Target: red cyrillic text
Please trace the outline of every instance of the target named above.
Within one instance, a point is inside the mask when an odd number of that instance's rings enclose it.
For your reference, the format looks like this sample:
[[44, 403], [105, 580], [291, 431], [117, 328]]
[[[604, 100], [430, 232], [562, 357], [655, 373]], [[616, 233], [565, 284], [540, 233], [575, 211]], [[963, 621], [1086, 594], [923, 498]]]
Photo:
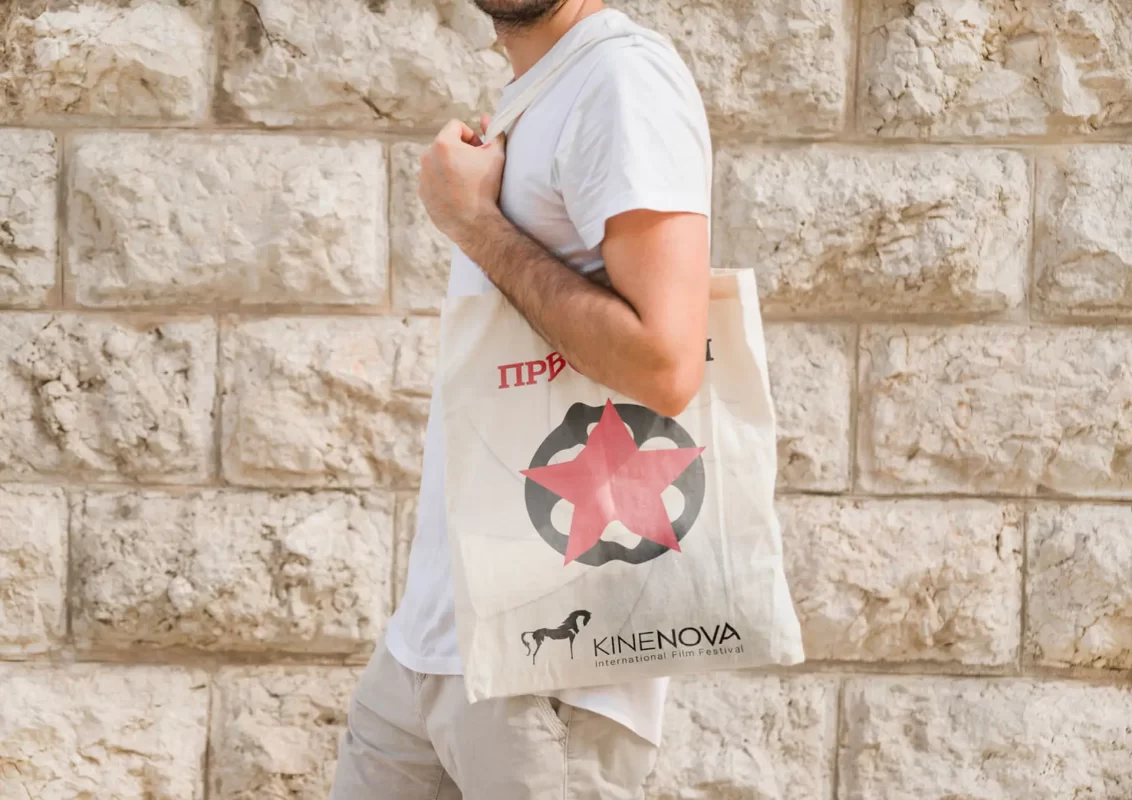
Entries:
[[503, 365], [498, 367], [500, 374], [500, 389], [531, 385], [536, 384], [539, 377], [546, 376], [546, 382], [552, 381], [564, 370], [567, 365], [564, 358], [557, 352], [552, 352], [544, 359]]
[[508, 381], [508, 370], [514, 370], [515, 380], [515, 385], [520, 386], [525, 385], [522, 376], [522, 371], [523, 363], [518, 363], [503, 365], [498, 368], [500, 372], [500, 389], [510, 388]]
[[539, 376], [544, 375], [547, 371], [547, 362], [543, 360], [527, 361], [526, 363], [528, 378], [528, 384], [534, 384]]
[[556, 352], [552, 352], [547, 358], [550, 369], [550, 374], [549, 381], [553, 381], [565, 367], [566, 363], [563, 357]]

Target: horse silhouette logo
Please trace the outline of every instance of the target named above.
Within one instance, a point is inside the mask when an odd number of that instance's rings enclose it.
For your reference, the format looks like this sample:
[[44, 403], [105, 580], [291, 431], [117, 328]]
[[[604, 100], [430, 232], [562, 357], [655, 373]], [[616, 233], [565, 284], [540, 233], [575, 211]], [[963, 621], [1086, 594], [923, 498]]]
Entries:
[[[558, 628], [544, 628], [525, 632], [521, 634], [521, 640], [527, 650], [527, 654], [532, 657], [532, 665], [536, 662], [538, 652], [545, 640], [569, 640], [571, 659], [573, 659], [573, 644], [580, 631], [580, 629], [590, 622], [592, 614], [585, 610], [578, 610], [571, 613]], [[534, 646], [532, 651], [532, 641]]]

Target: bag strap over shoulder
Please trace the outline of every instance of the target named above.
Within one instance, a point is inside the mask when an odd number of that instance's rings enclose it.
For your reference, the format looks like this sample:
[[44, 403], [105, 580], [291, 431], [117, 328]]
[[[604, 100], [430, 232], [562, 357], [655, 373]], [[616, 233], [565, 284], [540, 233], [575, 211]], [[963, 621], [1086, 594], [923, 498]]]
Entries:
[[497, 109], [485, 136], [485, 141], [491, 141], [500, 135], [509, 132], [511, 127], [521, 115], [559, 76], [598, 46], [610, 40], [635, 37], [660, 44], [671, 49], [672, 43], [661, 35], [631, 23], [618, 12], [606, 11], [600, 13], [621, 15], [620, 24], [601, 27], [586, 35], [574, 37], [566, 47], [560, 51], [555, 48], [546, 56], [554, 60], [547, 68], [537, 67], [541, 73], [537, 80], [531, 82], [504, 107]]

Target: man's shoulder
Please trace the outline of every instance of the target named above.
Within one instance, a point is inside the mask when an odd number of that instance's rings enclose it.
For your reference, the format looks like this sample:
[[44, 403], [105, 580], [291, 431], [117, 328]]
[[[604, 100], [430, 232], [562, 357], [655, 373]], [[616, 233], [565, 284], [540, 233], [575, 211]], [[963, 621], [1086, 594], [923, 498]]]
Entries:
[[628, 109], [651, 118], [672, 114], [684, 114], [693, 110], [702, 110], [703, 102], [691, 71], [677, 52], [670, 46], [646, 37], [627, 36], [601, 43], [578, 67], [573, 107], [581, 111]]
[[641, 91], [662, 92], [671, 94], [698, 93], [692, 74], [683, 59], [671, 46], [642, 35], [619, 38], [600, 43], [582, 65], [584, 88], [597, 92]]

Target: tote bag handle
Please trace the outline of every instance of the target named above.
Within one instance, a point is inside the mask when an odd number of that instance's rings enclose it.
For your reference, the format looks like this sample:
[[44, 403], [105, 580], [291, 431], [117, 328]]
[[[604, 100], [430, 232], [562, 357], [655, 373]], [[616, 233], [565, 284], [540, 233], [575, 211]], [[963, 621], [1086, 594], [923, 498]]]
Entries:
[[619, 38], [635, 38], [655, 42], [672, 50], [672, 43], [663, 36], [633, 24], [618, 11], [606, 11], [602, 14], [615, 14], [621, 17], [617, 25], [603, 27], [587, 35], [575, 37], [560, 51], [553, 47], [548, 56], [553, 59], [549, 67], [519, 93], [504, 107], [497, 110], [485, 134], [485, 141], [492, 141], [501, 134], [507, 133], [518, 118], [562, 73], [602, 43]]

